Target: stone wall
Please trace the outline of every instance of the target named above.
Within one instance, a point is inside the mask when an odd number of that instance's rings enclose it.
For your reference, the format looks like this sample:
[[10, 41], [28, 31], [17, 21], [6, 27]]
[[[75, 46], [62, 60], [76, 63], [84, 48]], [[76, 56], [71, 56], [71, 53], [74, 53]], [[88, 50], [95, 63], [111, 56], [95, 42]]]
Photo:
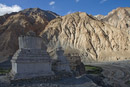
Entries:
[[81, 61], [80, 56], [76, 53], [73, 53], [66, 55], [68, 61], [70, 65], [71, 70], [75, 71], [76, 69], [77, 63], [78, 65]]
[[42, 38], [35, 37], [29, 36], [21, 36], [17, 39], [19, 39], [19, 48], [23, 48], [26, 49], [24, 48], [33, 49], [41, 49], [42, 43]]

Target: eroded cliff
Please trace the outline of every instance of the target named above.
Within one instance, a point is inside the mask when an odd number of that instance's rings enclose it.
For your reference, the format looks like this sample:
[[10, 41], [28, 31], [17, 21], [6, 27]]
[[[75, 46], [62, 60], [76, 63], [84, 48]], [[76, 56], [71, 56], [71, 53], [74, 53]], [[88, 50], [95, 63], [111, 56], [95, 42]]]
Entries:
[[[55, 49], [58, 43], [59, 42], [60, 42], [66, 53], [72, 53], [70, 52], [72, 51], [78, 51], [78, 53], [81, 57], [83, 62], [92, 61], [114, 61], [124, 59], [126, 59], [130, 57], [129, 52], [129, 39], [125, 32], [120, 30], [119, 28], [115, 28], [114, 26], [110, 26], [110, 25], [99, 20], [94, 17], [82, 12], [78, 12], [57, 18], [53, 20], [46, 26], [45, 30], [42, 31], [40, 35], [42, 36], [48, 45], [48, 51], [51, 52]], [[69, 52], [68, 51], [69, 49]]]

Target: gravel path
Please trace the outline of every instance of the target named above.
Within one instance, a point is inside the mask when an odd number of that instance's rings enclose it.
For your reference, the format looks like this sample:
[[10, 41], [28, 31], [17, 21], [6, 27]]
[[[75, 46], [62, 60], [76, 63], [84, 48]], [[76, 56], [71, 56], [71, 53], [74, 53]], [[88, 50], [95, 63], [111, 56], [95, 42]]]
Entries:
[[98, 66], [103, 68], [103, 72], [102, 73], [105, 77], [105, 79], [103, 81], [107, 84], [112, 85], [112, 87], [130, 87], [130, 85], [126, 84], [127, 81], [130, 81], [130, 61], [128, 60], [129, 61], [124, 61], [114, 62], [100, 63], [92, 63], [89, 65], [93, 65]]

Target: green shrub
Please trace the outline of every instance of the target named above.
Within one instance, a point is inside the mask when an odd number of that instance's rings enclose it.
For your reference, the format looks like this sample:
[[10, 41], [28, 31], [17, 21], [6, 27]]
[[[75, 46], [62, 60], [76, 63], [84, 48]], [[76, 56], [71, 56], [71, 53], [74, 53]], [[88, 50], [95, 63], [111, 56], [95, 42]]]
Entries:
[[85, 69], [87, 74], [102, 74], [100, 73], [104, 70], [100, 67], [89, 65], [85, 65]]
[[5, 74], [10, 72], [10, 69], [6, 69], [0, 68], [0, 74]]

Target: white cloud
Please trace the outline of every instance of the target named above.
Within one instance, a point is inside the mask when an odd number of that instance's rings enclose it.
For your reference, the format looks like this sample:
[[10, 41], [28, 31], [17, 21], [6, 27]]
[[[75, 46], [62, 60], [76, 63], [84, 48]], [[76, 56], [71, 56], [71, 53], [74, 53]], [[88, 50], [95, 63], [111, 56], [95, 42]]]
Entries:
[[101, 0], [100, 2], [101, 4], [107, 1], [108, 0]]
[[76, 0], [74, 1], [79, 2], [81, 0]]
[[54, 5], [55, 3], [55, 1], [52, 1], [48, 4], [50, 5]]
[[71, 10], [66, 13], [69, 14], [73, 12]]
[[69, 14], [76, 12], [75, 11], [71, 11], [71, 10], [66, 13]]
[[17, 5], [8, 6], [4, 4], [1, 4], [0, 2], [0, 16], [1, 16], [8, 13], [8, 14], [12, 12], [17, 12], [23, 9], [19, 6]]

